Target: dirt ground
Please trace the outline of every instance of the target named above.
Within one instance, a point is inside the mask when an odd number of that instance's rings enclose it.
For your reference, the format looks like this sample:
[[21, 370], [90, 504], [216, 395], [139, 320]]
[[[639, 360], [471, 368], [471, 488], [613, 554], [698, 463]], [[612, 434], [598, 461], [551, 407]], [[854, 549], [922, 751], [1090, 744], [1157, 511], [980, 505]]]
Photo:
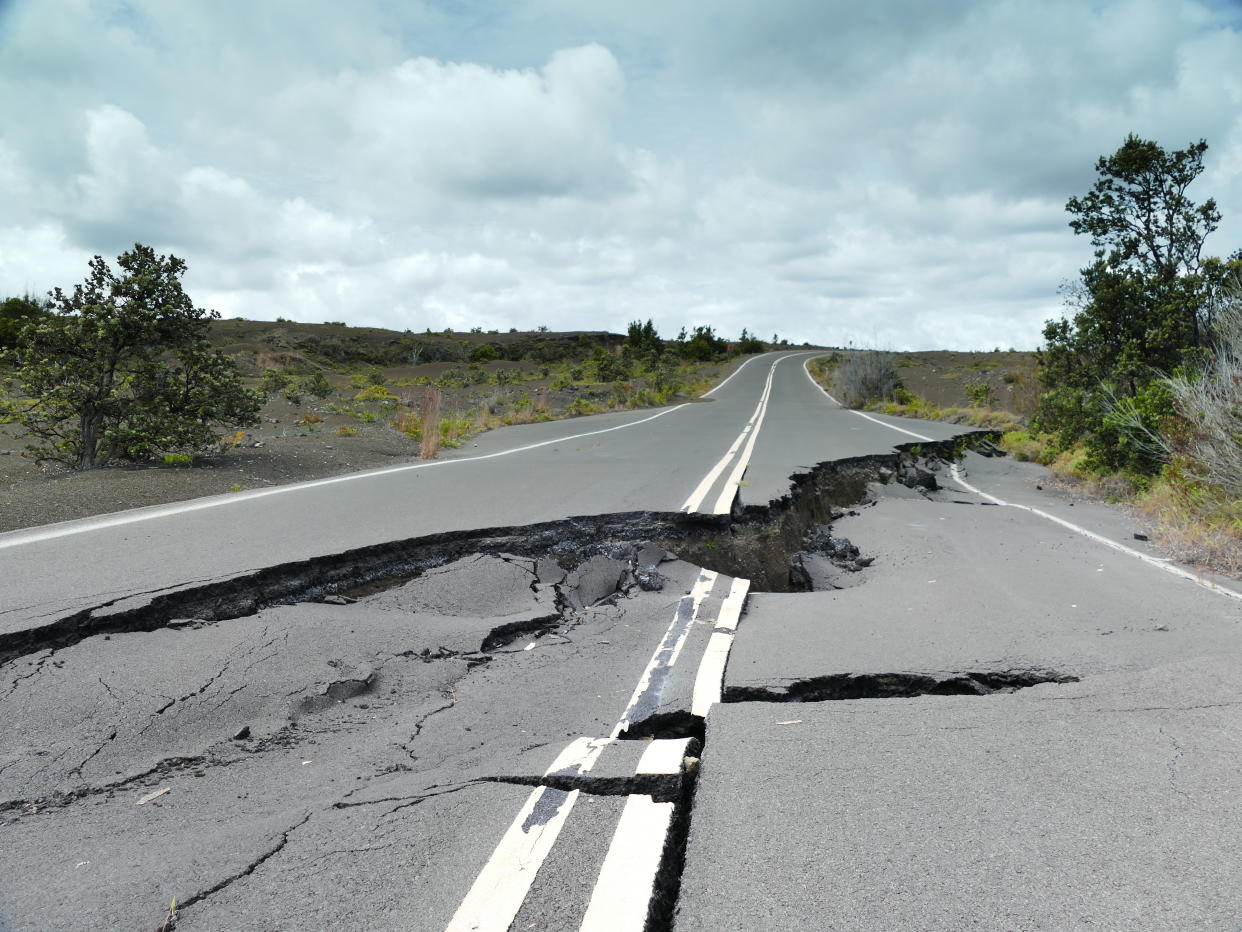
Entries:
[[[382, 404], [360, 404], [350, 401], [358, 393], [347, 376], [333, 373], [327, 377], [337, 388], [328, 399], [303, 398], [297, 405], [277, 395], [269, 398], [259, 425], [244, 432], [240, 442], [222, 454], [198, 459], [191, 465], [116, 466], [77, 473], [53, 464], [40, 465], [20, 454], [25, 444], [14, 425], [0, 425], [0, 532], [193, 498], [310, 480], [412, 461], [419, 456], [419, 442], [394, 428]], [[442, 410], [445, 417], [459, 416], [489, 406], [501, 413], [512, 410], [516, 398], [546, 396], [549, 413], [561, 416], [574, 400], [603, 407], [610, 401], [608, 386], [572, 386], [554, 390], [546, 380], [534, 379], [501, 388], [495, 384], [463, 386], [445, 391]], [[436, 375], [447, 364], [435, 363], [417, 367], [403, 366], [384, 370], [394, 380]], [[423, 387], [416, 385], [404, 390], [393, 386], [392, 393], [418, 405]], [[521, 368], [519, 364], [500, 361], [486, 364], [485, 370]], [[702, 375], [717, 377], [733, 364], [704, 368]], [[362, 420], [359, 415], [374, 415], [374, 421]], [[527, 365], [528, 378], [535, 371]]]
[[1032, 416], [1037, 406], [1040, 388], [1035, 369], [1036, 353], [1013, 351], [985, 352], [924, 351], [896, 354], [896, 369], [904, 387], [914, 394], [943, 407], [961, 407], [971, 405], [970, 386], [987, 386], [992, 392], [992, 404], [976, 406], [1004, 409], [1024, 417]]

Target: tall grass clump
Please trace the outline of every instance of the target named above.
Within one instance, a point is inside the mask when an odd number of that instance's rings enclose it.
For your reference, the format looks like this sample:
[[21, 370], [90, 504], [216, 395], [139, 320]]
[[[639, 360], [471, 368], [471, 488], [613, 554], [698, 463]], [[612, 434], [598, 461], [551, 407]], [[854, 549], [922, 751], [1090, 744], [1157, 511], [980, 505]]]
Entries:
[[1211, 355], [1192, 371], [1176, 374], [1165, 381], [1174, 398], [1174, 406], [1185, 423], [1157, 434], [1165, 450], [1186, 457], [1196, 478], [1225, 498], [1236, 502], [1242, 498], [1242, 277], [1237, 277], [1225, 292], [1217, 313]]
[[866, 349], [849, 354], [837, 365], [833, 378], [834, 391], [841, 403], [850, 408], [862, 408], [874, 403], [893, 400], [901, 383], [896, 372], [894, 354]]
[[440, 412], [442, 397], [442, 392], [437, 386], [428, 385], [424, 391], [421, 421], [422, 431], [420, 450], [420, 457], [427, 460], [434, 459], [439, 450], [441, 442], [441, 422]]
[[1110, 418], [1125, 431], [1129, 440], [1165, 461], [1164, 470], [1139, 499], [1138, 506], [1153, 521], [1162, 540], [1179, 558], [1233, 573], [1242, 572], [1242, 278], [1237, 278], [1222, 291], [1213, 323], [1209, 352], [1200, 360], [1155, 384], [1170, 397], [1173, 414], [1154, 421], [1133, 399], [1113, 403]]

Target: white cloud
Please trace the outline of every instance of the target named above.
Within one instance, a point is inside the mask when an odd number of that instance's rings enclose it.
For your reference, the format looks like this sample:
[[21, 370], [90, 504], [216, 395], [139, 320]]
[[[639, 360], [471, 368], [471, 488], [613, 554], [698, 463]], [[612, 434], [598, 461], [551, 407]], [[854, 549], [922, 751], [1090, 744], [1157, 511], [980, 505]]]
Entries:
[[1215, 195], [1226, 218], [1210, 251], [1229, 253], [1242, 235], [1242, 45], [1237, 22], [1207, 0], [1172, 5], [1151, 0], [887, 4], [870, 7], [817, 0], [721, 0], [711, 5], [530, 0], [489, 10], [423, 3], [233, 2], [194, 6], [141, 0], [118, 6], [88, 0], [25, 0], [0, 16], [0, 293], [80, 281], [90, 253], [114, 255], [138, 239], [187, 258], [192, 295], [223, 313], [410, 327], [623, 327], [629, 319], [653, 317], [665, 333], [697, 322], [832, 343], [873, 341], [893, 347], [1035, 345], [1043, 319], [1059, 311], [1058, 285], [1087, 260], [1089, 248], [1065, 227], [1064, 200], [1091, 184], [1093, 161], [1133, 131], [1176, 148], [1202, 136], [1213, 144], [1198, 196]]

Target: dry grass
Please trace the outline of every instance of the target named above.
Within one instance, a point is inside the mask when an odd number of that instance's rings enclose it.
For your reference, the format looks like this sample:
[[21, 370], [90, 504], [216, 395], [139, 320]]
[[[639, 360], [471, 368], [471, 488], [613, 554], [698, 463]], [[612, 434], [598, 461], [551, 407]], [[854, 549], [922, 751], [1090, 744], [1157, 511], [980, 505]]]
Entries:
[[1136, 499], [1135, 508], [1151, 525], [1157, 543], [1177, 560], [1233, 576], [1242, 576], [1242, 502], [1212, 502], [1190, 494], [1173, 482], [1162, 479]]
[[441, 441], [441, 412], [442, 392], [438, 387], [429, 385], [424, 388], [421, 423], [422, 427], [422, 435], [420, 447], [420, 458], [427, 460], [434, 459], [440, 449]]
[[860, 408], [872, 403], [886, 401], [893, 398], [900, 384], [895, 368], [895, 356], [890, 353], [868, 350], [850, 353], [836, 367], [832, 378], [834, 393], [846, 407]]

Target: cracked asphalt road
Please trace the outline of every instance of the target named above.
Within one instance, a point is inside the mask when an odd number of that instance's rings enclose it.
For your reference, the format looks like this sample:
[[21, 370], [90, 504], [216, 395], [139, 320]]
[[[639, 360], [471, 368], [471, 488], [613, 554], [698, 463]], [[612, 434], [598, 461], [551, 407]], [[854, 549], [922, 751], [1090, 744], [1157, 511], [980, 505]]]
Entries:
[[[0, 665], [0, 929], [158, 928], [175, 897], [177, 929], [683, 929], [1238, 928], [1242, 921], [1242, 858], [1236, 851], [1239, 741], [1231, 725], [1242, 702], [1237, 603], [1029, 512], [991, 504], [941, 467], [933, 478], [892, 453], [893, 444], [954, 435], [952, 426], [860, 417], [837, 408], [808, 380], [799, 353], [754, 359], [704, 404], [494, 432], [454, 461], [178, 511], [164, 510], [0, 536], [0, 634], [11, 658]], [[1035, 489], [1036, 468], [967, 454], [970, 483], [1127, 541], [1125, 518]], [[739, 572], [768, 582], [814, 584], [816, 592], [758, 591]], [[733, 515], [677, 519], [734, 497]]]

